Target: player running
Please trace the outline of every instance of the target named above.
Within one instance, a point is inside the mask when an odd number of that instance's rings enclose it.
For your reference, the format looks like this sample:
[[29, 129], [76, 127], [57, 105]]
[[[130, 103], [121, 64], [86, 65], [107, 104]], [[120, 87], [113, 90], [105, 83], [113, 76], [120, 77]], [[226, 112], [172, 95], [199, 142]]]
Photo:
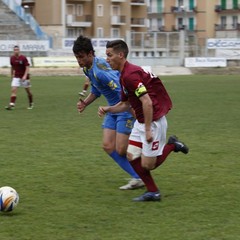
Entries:
[[[80, 35], [74, 43], [73, 52], [78, 62], [79, 66], [83, 68], [83, 72], [90, 81], [91, 85], [91, 90], [89, 94], [85, 99], [78, 102], [78, 110], [80, 113], [84, 111], [86, 107], [102, 95], [105, 97], [110, 106], [117, 104], [120, 100], [120, 93], [119, 72], [112, 70], [106, 60], [95, 56], [95, 52], [90, 39]], [[103, 131], [103, 148], [106, 153], [124, 170], [132, 177], [126, 185], [120, 187], [121, 190], [136, 189], [144, 186], [144, 184], [131, 166], [126, 157], [126, 151], [128, 143], [128, 138], [133, 126], [135, 119], [129, 112], [124, 112], [120, 113], [110, 113], [106, 115], [102, 125]]]
[[133, 201], [160, 201], [161, 195], [159, 190], [151, 174], [151, 171], [161, 165], [172, 151], [179, 152], [188, 153], [188, 147], [183, 143], [178, 140], [176, 136], [171, 136], [166, 145], [167, 121], [165, 116], [172, 107], [172, 102], [167, 92], [160, 79], [151, 73], [145, 71], [140, 67], [132, 64], [127, 61], [128, 52], [129, 52], [127, 44], [121, 40], [109, 41], [106, 47], [107, 61], [113, 69], [121, 71], [121, 76], [120, 81], [122, 89], [121, 101], [114, 106], [109, 106], [99, 107], [98, 113], [100, 117], [105, 114], [114, 113], [128, 110], [131, 106], [134, 110], [136, 115], [136, 119], [133, 129], [129, 138], [129, 144], [127, 150], [127, 156], [131, 164], [146, 185], [147, 191], [142, 195], [133, 199]]

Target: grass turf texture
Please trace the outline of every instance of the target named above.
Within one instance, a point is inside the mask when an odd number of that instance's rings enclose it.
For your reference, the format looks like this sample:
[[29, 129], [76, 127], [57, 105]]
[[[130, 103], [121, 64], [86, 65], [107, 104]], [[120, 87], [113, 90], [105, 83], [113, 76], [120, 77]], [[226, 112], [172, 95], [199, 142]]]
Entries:
[[8, 185], [14, 187], [20, 195], [20, 202], [16, 209], [8, 214], [0, 213], [0, 240], [40, 240], [44, 239], [65, 240], [71, 239], [92, 240], [121, 240], [130, 239], [135, 240], [154, 239], [169, 240], [175, 239], [194, 240], [239, 240], [239, 179], [240, 113], [239, 109], [240, 95], [240, 76], [201, 76], [183, 76], [161, 77], [172, 98], [174, 107], [168, 116], [169, 134], [176, 134], [190, 146], [190, 154], [172, 153], [164, 164], [152, 173], [163, 194], [163, 202], [133, 203], [131, 199], [143, 193], [144, 190], [121, 191], [117, 188], [126, 183], [127, 176], [101, 149], [102, 130], [100, 126], [102, 119], [97, 117], [97, 107], [106, 103], [102, 97], [80, 115], [76, 112], [76, 102], [84, 80], [77, 77], [33, 77], [32, 81], [35, 106], [34, 110], [27, 110], [27, 98], [23, 89], [19, 89], [16, 108], [12, 111], [6, 111], [3, 106], [8, 103], [10, 91], [9, 78], [1, 77], [0, 83], [2, 107], [0, 111], [1, 173], [0, 186]]

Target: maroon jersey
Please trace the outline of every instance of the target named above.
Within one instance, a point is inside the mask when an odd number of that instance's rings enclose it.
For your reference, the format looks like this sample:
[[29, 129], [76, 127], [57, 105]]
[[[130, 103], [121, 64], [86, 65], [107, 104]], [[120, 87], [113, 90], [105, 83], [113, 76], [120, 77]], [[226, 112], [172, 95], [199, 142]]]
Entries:
[[[14, 71], [14, 77], [18, 78], [22, 78], [25, 72], [27, 66], [29, 66], [29, 63], [27, 59], [24, 55], [20, 55], [18, 57], [14, 56], [11, 56], [10, 61], [10, 63]], [[26, 78], [29, 78], [29, 74], [28, 77]]]
[[142, 104], [139, 98], [145, 94], [148, 93], [152, 101], [153, 107], [153, 121], [157, 120], [168, 113], [168, 112], [172, 107], [172, 103], [170, 98], [164, 86], [159, 78], [151, 73], [145, 71], [140, 67], [132, 64], [128, 62], [126, 62], [120, 78], [121, 82], [122, 90], [122, 101], [128, 101], [134, 110], [136, 115], [137, 120], [141, 123], [144, 123], [144, 118]]

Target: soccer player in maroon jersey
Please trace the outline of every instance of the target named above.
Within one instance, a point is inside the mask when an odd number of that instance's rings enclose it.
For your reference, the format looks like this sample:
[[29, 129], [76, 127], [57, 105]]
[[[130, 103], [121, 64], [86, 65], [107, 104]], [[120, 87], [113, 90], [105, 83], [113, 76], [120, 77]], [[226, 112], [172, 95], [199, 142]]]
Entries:
[[28, 110], [33, 108], [33, 98], [32, 94], [30, 90], [31, 85], [29, 75], [29, 65], [30, 65], [26, 57], [25, 56], [20, 54], [20, 51], [19, 46], [14, 46], [14, 52], [13, 57], [12, 55], [10, 59], [11, 69], [11, 76], [12, 80], [11, 85], [11, 94], [10, 101], [9, 105], [5, 107], [6, 110], [10, 110], [14, 109], [17, 96], [17, 91], [18, 87], [24, 87], [28, 96], [29, 104]]
[[161, 195], [159, 189], [155, 183], [150, 171], [161, 165], [172, 151], [188, 154], [189, 148], [175, 136], [171, 136], [166, 144], [167, 121], [165, 116], [172, 107], [172, 102], [164, 86], [159, 78], [153, 74], [127, 61], [128, 52], [129, 52], [127, 44], [121, 40], [115, 40], [107, 43], [106, 49], [107, 61], [113, 69], [121, 72], [121, 85], [122, 89], [121, 98], [121, 102], [113, 106], [100, 106], [98, 112], [100, 117], [109, 112], [114, 113], [133, 109], [136, 116], [136, 120], [133, 129], [129, 138], [129, 142], [127, 152], [127, 157], [133, 167], [146, 185], [147, 191], [142, 195], [133, 199], [133, 201], [161, 201]]

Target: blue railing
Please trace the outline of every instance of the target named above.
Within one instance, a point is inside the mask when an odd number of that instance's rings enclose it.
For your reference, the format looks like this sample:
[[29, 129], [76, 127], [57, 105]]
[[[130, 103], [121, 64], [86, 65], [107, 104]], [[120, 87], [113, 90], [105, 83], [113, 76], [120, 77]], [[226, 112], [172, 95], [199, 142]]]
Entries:
[[29, 24], [30, 27], [34, 32], [39, 40], [49, 40], [50, 46], [52, 45], [52, 38], [49, 36], [44, 32], [42, 30], [37, 22], [34, 17], [30, 14], [25, 12], [25, 9], [21, 6], [17, 4], [16, 4], [15, 0], [2, 0], [2, 2], [6, 4], [15, 14], [27, 24]]

